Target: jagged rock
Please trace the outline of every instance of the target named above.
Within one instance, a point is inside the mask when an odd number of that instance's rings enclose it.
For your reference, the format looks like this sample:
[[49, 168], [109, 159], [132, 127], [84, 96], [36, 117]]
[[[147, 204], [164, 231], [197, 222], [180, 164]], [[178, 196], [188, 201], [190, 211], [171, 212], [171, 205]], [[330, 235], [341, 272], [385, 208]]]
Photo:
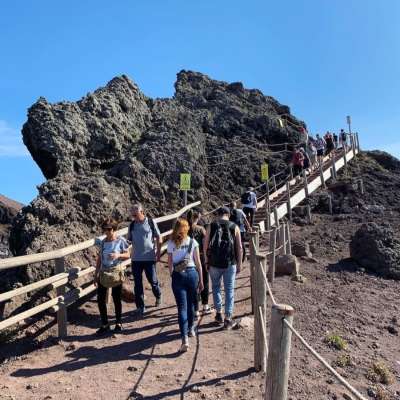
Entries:
[[290, 275], [294, 276], [299, 275], [299, 268], [300, 264], [296, 256], [287, 254], [288, 255], [279, 255], [276, 257], [275, 266], [275, 272], [276, 276], [289, 275]]
[[[99, 223], [105, 217], [111, 215], [127, 221], [131, 202], [138, 201], [144, 203], [151, 215], [161, 215], [168, 211], [180, 208], [179, 174], [186, 171], [192, 174], [192, 190], [188, 194], [188, 201], [202, 200], [204, 207], [214, 207], [239, 195], [243, 187], [260, 183], [259, 164], [265, 161], [265, 154], [258, 151], [258, 143], [300, 142], [305, 124], [291, 115], [288, 107], [254, 89], [245, 89], [241, 83], [227, 83], [213, 80], [203, 74], [182, 70], [178, 75], [173, 99], [150, 99], [125, 75], [113, 79], [104, 87], [76, 102], [63, 102], [52, 104], [42, 97], [28, 110], [28, 119], [23, 128], [24, 143], [47, 179], [39, 188], [39, 196], [19, 214], [14, 223], [10, 238], [10, 245], [15, 255], [47, 251], [84, 240], [99, 233]], [[47, 277], [51, 272], [51, 265], [41, 264], [40, 267], [33, 265], [22, 272], [18, 279], [32, 281]], [[286, 155], [276, 154], [268, 159], [271, 174], [286, 168]], [[282, 129], [276, 118], [280, 116], [292, 122]], [[85, 262], [79, 254], [79, 265], [84, 266]], [[88, 252], [86, 265], [92, 261]], [[71, 257], [70, 264], [77, 260]]]
[[301, 242], [295, 241], [291, 243], [292, 245], [292, 254], [299, 257], [305, 257], [312, 258], [312, 253], [310, 249], [310, 245], [309, 242]]
[[354, 235], [350, 243], [350, 256], [355, 260], [363, 267], [370, 271], [374, 272], [378, 275], [386, 278], [390, 278], [400, 280], [400, 240], [395, 236], [392, 228], [387, 224], [378, 225], [372, 222], [363, 224]]

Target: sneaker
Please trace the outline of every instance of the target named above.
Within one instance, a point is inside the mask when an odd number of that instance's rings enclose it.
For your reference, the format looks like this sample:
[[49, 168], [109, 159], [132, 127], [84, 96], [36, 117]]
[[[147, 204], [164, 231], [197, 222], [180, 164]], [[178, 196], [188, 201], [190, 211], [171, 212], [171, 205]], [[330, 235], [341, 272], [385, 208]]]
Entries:
[[211, 314], [211, 309], [209, 305], [208, 304], [204, 304], [206, 305], [203, 305], [203, 314], [206, 315]]
[[187, 352], [189, 348], [189, 345], [188, 338], [186, 335], [185, 337], [182, 341], [182, 344], [180, 348], [180, 352]]
[[100, 327], [96, 332], [97, 337], [98, 336], [102, 336], [110, 332], [110, 326], [108, 325]]
[[218, 324], [222, 324], [224, 322], [222, 317], [222, 313], [221, 312], [217, 312], [215, 316], [215, 320]]
[[141, 307], [134, 310], [134, 315], [137, 316], [141, 317], [144, 316], [145, 312], [146, 312], [146, 308], [145, 307]]
[[122, 325], [120, 324], [116, 324], [114, 328], [114, 332], [116, 333], [120, 333], [122, 330]]
[[230, 317], [229, 319], [225, 318], [224, 323], [224, 329], [227, 330], [231, 330], [233, 328], [234, 324], [233, 320]]
[[194, 321], [198, 321], [200, 316], [200, 315], [199, 311], [195, 311], [194, 317]]
[[189, 337], [195, 337], [196, 335], [196, 330], [194, 326], [190, 328], [188, 334]]
[[160, 306], [162, 301], [161, 296], [157, 298], [156, 297], [155, 307], [159, 307]]

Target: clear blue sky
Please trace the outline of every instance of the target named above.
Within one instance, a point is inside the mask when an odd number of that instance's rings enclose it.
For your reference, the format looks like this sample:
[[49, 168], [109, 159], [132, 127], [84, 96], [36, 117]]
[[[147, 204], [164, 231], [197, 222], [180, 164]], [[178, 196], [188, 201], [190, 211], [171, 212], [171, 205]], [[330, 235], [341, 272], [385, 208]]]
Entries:
[[360, 133], [362, 147], [385, 149], [400, 157], [400, 140], [398, 136], [400, 121], [400, 0], [281, 0], [277, 1], [255, 0], [203, 0], [199, 1], [177, 0], [124, 0], [112, 2], [108, 0], [32, 1], [14, 0], [0, 3], [0, 193], [26, 203], [36, 196], [36, 188], [44, 179], [22, 144], [20, 130], [26, 118], [26, 109], [42, 95], [52, 102], [78, 99], [109, 81], [112, 77], [125, 73], [138, 83], [145, 94], [154, 97], [171, 97], [176, 74], [181, 68], [204, 72], [217, 80], [242, 81], [248, 88], [258, 88], [288, 105], [296, 116], [306, 121], [311, 132], [340, 129], [345, 126], [345, 116], [351, 114], [354, 128]]

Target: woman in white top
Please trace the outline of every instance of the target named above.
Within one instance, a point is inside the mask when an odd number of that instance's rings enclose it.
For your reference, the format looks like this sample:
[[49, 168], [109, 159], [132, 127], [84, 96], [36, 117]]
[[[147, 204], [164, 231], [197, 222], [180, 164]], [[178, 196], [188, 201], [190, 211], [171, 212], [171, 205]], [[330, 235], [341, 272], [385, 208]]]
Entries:
[[181, 218], [176, 221], [167, 249], [168, 257], [168, 265], [172, 281], [172, 288], [175, 298], [178, 310], [178, 320], [182, 340], [181, 351], [184, 352], [188, 350], [189, 346], [188, 336], [195, 336], [194, 321], [195, 305], [197, 298], [197, 293], [203, 289], [203, 285], [202, 268], [200, 258], [198, 242], [188, 236], [189, 226], [187, 220]]

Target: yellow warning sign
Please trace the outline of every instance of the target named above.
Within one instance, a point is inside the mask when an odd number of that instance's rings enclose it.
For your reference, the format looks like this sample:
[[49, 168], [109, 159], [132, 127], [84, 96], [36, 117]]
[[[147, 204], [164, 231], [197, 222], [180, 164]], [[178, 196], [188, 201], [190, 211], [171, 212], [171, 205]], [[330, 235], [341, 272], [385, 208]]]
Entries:
[[180, 190], [190, 190], [191, 188], [191, 174], [189, 173], [181, 173], [180, 176]]
[[264, 182], [268, 181], [269, 177], [269, 173], [268, 164], [265, 163], [261, 165], [261, 180]]

